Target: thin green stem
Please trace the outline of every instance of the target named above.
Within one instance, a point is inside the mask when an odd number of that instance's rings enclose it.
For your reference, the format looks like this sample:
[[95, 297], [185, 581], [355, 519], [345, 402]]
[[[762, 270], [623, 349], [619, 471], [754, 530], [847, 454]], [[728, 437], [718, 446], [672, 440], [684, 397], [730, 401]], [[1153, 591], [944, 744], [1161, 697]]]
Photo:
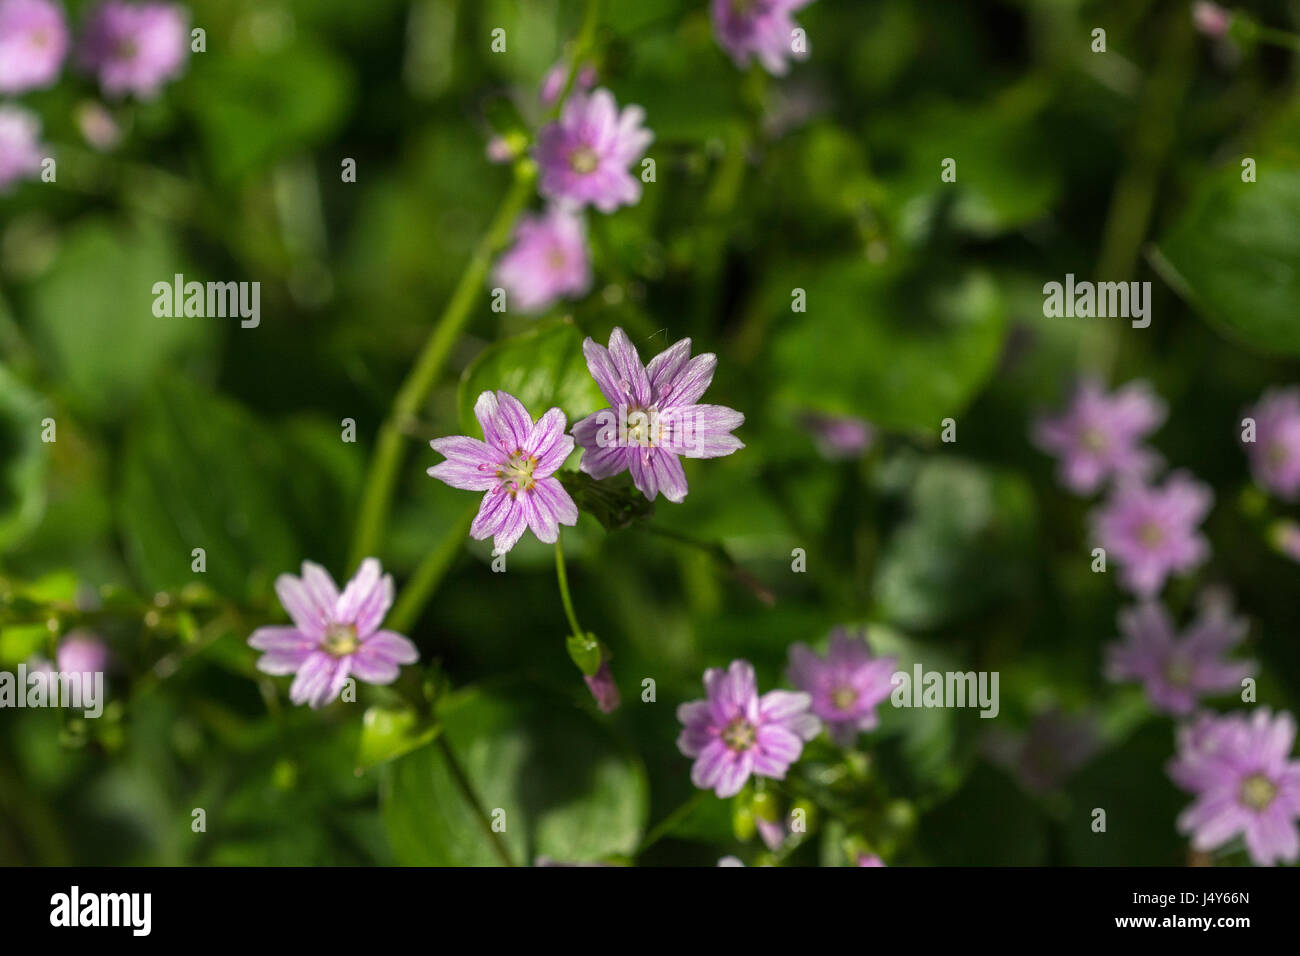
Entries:
[[648, 523], [641, 526], [646, 531], [652, 534], [679, 542], [700, 550], [713, 558], [715, 562], [752, 593], [764, 604], [770, 607], [776, 603], [776, 596], [757, 577], [739, 565], [721, 543], [703, 541], [683, 532]]
[[490, 819], [465, 771], [452, 750], [445, 735], [439, 735], [435, 742], [439, 748], [446, 762], [448, 769], [466, 801], [471, 807], [490, 842], [505, 866], [511, 867], [515, 865], [508, 850], [498, 832], [494, 830]]
[[447, 530], [437, 548], [429, 552], [417, 567], [401, 592], [388, 619], [387, 627], [405, 634], [415, 622], [453, 563], [469, 530], [478, 507], [476, 501]]
[[635, 851], [634, 856], [638, 857], [665, 836], [674, 827], [697, 808], [709, 794], [709, 791], [699, 790], [649, 831]]
[[581, 639], [586, 636], [577, 619], [570, 593], [561, 539], [557, 536], [556, 547], [556, 567], [558, 583], [564, 610], [574, 636]]
[[535, 170], [529, 160], [516, 164], [514, 181], [485, 234], [478, 244], [416, 363], [396, 396], [388, 418], [381, 427], [367, 477], [352, 549], [350, 566], [357, 566], [362, 559], [375, 553], [383, 537], [404, 449], [404, 432], [417, 415], [437, 380], [455, 343], [469, 320], [472, 307], [482, 290], [492, 256], [507, 240], [516, 219], [531, 194]]

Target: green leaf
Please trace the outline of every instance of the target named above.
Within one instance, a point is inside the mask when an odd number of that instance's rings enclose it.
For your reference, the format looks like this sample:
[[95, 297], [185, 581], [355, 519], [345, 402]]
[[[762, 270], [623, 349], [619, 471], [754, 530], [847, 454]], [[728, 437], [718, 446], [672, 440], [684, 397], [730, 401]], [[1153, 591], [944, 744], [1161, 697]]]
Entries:
[[36, 527], [44, 511], [46, 498], [44, 482], [48, 466], [48, 446], [42, 439], [42, 422], [44, 405], [38, 396], [24, 387], [9, 370], [0, 364], [0, 550], [6, 549]]
[[1015, 474], [994, 474], [981, 466], [956, 460], [934, 459], [925, 465], [915, 479], [910, 496], [912, 516], [891, 539], [876, 573], [876, 591], [883, 613], [890, 622], [908, 629], [929, 629], [1019, 592], [1029, 581], [1026, 552], [1032, 543], [1034, 498], [1027, 484]]
[[324, 48], [302, 42], [275, 52], [206, 58], [192, 78], [194, 112], [207, 146], [207, 157], [220, 180], [234, 180], [294, 150], [321, 142], [334, 130], [344, 115], [351, 95], [351, 77], [346, 62]]
[[[890, 282], [861, 260], [845, 260], [820, 269], [789, 270], [768, 286], [764, 304], [779, 325], [774, 334], [773, 365], [781, 370], [776, 386], [778, 400], [795, 410], [806, 409], [861, 416], [883, 427], [938, 433], [943, 417], [957, 417], [993, 373], [1002, 348], [1005, 311], [1001, 294], [988, 274], [973, 271], [946, 283], [930, 275], [924, 280]], [[807, 313], [791, 313], [792, 289], [805, 289]]]
[[[485, 813], [504, 812], [505, 829], [499, 835], [516, 864], [528, 864], [541, 855], [565, 862], [589, 862], [635, 851], [647, 814], [647, 786], [642, 767], [613, 738], [607, 729], [570, 703], [530, 686], [514, 685], [458, 694], [441, 714], [444, 737], [465, 773]], [[382, 792], [382, 811], [398, 861], [410, 865], [500, 865], [483, 826], [446, 763], [440, 747], [425, 747], [394, 762]]]
[[[1033, 122], [1032, 111], [1037, 107], [1036, 94], [1013, 91], [986, 104], [943, 103], [902, 112], [883, 128], [874, 131], [879, 139], [893, 139], [903, 154], [903, 172], [892, 184], [892, 194], [903, 199], [903, 223], [920, 224], [927, 213], [948, 202], [947, 215], [954, 226], [978, 235], [992, 235], [1027, 224], [1046, 214], [1060, 189], [1059, 163], [1054, 162]], [[947, 183], [940, 179], [944, 159], [955, 159], [955, 182]]]
[[[127, 553], [140, 579], [151, 589], [171, 589], [199, 580], [228, 595], [257, 595], [278, 572], [295, 569], [302, 559], [295, 534], [281, 500], [292, 493], [292, 475], [279, 438], [239, 406], [207, 394], [176, 379], [165, 384], [129, 432], [124, 455], [118, 513]], [[206, 573], [201, 576], [190, 569], [194, 548], [206, 550]]]
[[1256, 183], [1243, 183], [1240, 166], [1227, 167], [1198, 186], [1185, 211], [1159, 244], [1155, 264], [1161, 273], [1206, 319], [1233, 338], [1266, 352], [1300, 355], [1300, 326], [1295, 319], [1295, 307], [1300, 298], [1300, 172], [1292, 167], [1271, 167], [1261, 158]]
[[523, 334], [506, 339], [484, 350], [465, 371], [459, 387], [459, 410], [461, 423], [467, 434], [476, 435], [482, 433], [473, 414], [474, 402], [483, 391], [504, 390], [520, 400], [535, 421], [551, 407], [558, 406], [565, 412], [570, 424], [607, 405], [588, 369], [582, 353], [582, 336], [571, 322], [561, 321], [553, 324], [536, 326]]
[[572, 635], [566, 638], [566, 647], [570, 657], [585, 676], [594, 676], [600, 668], [603, 656], [601, 646], [593, 633], [587, 633], [583, 638]]
[[367, 770], [400, 757], [432, 742], [439, 732], [436, 725], [421, 726], [415, 712], [409, 708], [396, 709], [382, 706], [372, 706], [366, 710], [363, 720], [357, 763], [360, 770]]
[[168, 281], [182, 269], [173, 251], [174, 241], [164, 230], [150, 226], [126, 228], [94, 219], [71, 228], [50, 271], [33, 287], [31, 315], [35, 340], [63, 376], [83, 414], [99, 420], [115, 420], [122, 416], [160, 370], [176, 366], [181, 359], [206, 351], [218, 331], [220, 319], [160, 318], [153, 314], [153, 284]]

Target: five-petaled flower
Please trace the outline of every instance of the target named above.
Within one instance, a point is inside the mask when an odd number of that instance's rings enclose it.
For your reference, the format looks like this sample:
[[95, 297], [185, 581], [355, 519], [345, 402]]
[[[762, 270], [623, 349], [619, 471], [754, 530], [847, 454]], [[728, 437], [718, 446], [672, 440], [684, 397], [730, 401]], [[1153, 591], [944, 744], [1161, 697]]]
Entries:
[[620, 112], [613, 95], [601, 87], [590, 93], [574, 92], [566, 102], [558, 120], [547, 125], [538, 134], [536, 157], [540, 169], [539, 190], [547, 198], [580, 206], [591, 204], [604, 213], [610, 213], [620, 206], [635, 204], [641, 196], [641, 182], [627, 168], [642, 156], [653, 139], [653, 133], [642, 126], [645, 114], [640, 106], [628, 106]]
[[164, 84], [178, 76], [183, 70], [189, 51], [188, 13], [180, 5], [164, 2], [126, 3], [119, 0], [104, 0], [88, 16], [78, 54], [82, 67], [95, 74], [105, 95], [117, 98], [129, 94], [145, 100], [155, 99]]
[[0, 0], [0, 94], [16, 94], [49, 86], [58, 78], [69, 44], [69, 35], [62, 8], [52, 0]]
[[380, 686], [395, 681], [402, 665], [415, 663], [419, 652], [406, 636], [380, 628], [393, 600], [393, 581], [375, 558], [366, 558], [340, 595], [332, 576], [321, 566], [304, 561], [301, 578], [282, 573], [274, 583], [277, 594], [293, 625], [261, 627], [250, 636], [248, 644], [264, 652], [257, 662], [258, 669], [272, 675], [296, 674], [289, 695], [294, 704], [308, 703], [315, 710], [338, 698], [349, 677]]
[[892, 677], [898, 660], [892, 657], [874, 657], [864, 636], [853, 638], [842, 626], [831, 633], [827, 655], [823, 659], [802, 642], [792, 645], [789, 652], [789, 677], [792, 684], [810, 695], [812, 712], [824, 722], [832, 739], [841, 746], [852, 746], [860, 732], [872, 729], [878, 725], [877, 706], [891, 695]]
[[582, 345], [589, 369], [610, 406], [577, 422], [571, 431], [583, 450], [579, 469], [599, 480], [629, 470], [636, 487], [651, 501], [660, 493], [673, 502], [681, 502], [689, 490], [680, 457], [713, 458], [729, 455], [745, 445], [730, 432], [744, 422], [744, 414], [723, 406], [696, 403], [712, 381], [717, 362], [712, 352], [690, 357], [691, 339], [682, 339], [643, 366], [636, 348], [621, 328], [614, 328], [607, 349], [588, 337]]
[[1088, 378], [1078, 386], [1067, 408], [1057, 417], [1040, 417], [1033, 426], [1032, 438], [1039, 447], [1059, 458], [1059, 479], [1065, 487], [1078, 494], [1090, 494], [1097, 491], [1109, 478], [1144, 479], [1150, 477], [1161, 464], [1160, 456], [1145, 447], [1141, 442], [1165, 420], [1166, 406], [1145, 381], [1130, 382], [1108, 395], [1099, 382]]
[[586, 243], [586, 231], [581, 216], [569, 210], [554, 206], [544, 214], [523, 216], [515, 228], [515, 244], [500, 257], [494, 272], [494, 281], [505, 290], [512, 305], [524, 313], [533, 314], [543, 311], [559, 298], [578, 298], [587, 292], [591, 284], [590, 258]]
[[751, 775], [783, 780], [788, 767], [801, 756], [804, 742], [813, 739], [821, 729], [820, 721], [808, 711], [812, 700], [807, 693], [776, 690], [759, 697], [752, 664], [736, 659], [726, 671], [714, 667], [706, 671], [703, 680], [708, 698], [683, 704], [676, 710], [679, 721], [685, 726], [676, 743], [683, 755], [695, 758], [690, 779], [700, 789], [713, 789], [718, 797], [727, 798], [739, 792]]
[[1209, 487], [1184, 472], [1175, 472], [1160, 486], [1149, 486], [1136, 482], [1122, 483], [1093, 517], [1094, 538], [1121, 567], [1121, 582], [1140, 597], [1151, 598], [1159, 592], [1169, 575], [1188, 572], [1203, 563], [1209, 555], [1209, 543], [1197, 529], [1212, 507], [1213, 494]]
[[717, 40], [738, 67], [745, 68], [753, 57], [770, 73], [780, 76], [788, 72], [788, 59], [806, 59], [807, 46], [797, 47], [795, 43], [796, 24], [791, 15], [809, 4], [813, 0], [712, 0], [711, 12]]
[[542, 543], [555, 543], [559, 525], [576, 525], [579, 510], [554, 474], [572, 452], [575, 440], [565, 433], [566, 417], [559, 408], [550, 408], [535, 424], [520, 401], [504, 391], [486, 391], [479, 395], [473, 411], [483, 431], [484, 440], [463, 436], [435, 439], [430, 445], [447, 459], [428, 469], [428, 474], [455, 488], [485, 492], [480, 509], [471, 526], [471, 534], [476, 540], [494, 536], [494, 550], [499, 554], [510, 550], [528, 527]]
[[1211, 604], [1205, 607], [1183, 637], [1178, 636], [1170, 614], [1161, 603], [1150, 601], [1122, 612], [1119, 621], [1125, 640], [1107, 648], [1107, 676], [1111, 681], [1137, 680], [1143, 683], [1152, 706], [1159, 710], [1184, 717], [1194, 710], [1201, 696], [1228, 692], [1237, 688], [1253, 669], [1252, 662], [1226, 660], [1223, 654], [1242, 641], [1247, 629], [1246, 621], [1232, 616], [1227, 607], [1221, 604]]
[[1194, 849], [1205, 852], [1221, 846], [1240, 834], [1253, 861], [1259, 865], [1296, 861], [1300, 854], [1300, 834], [1295, 823], [1300, 815], [1300, 761], [1289, 759], [1296, 732], [1295, 719], [1288, 713], [1273, 714], [1266, 706], [1249, 716], [1238, 713], [1223, 716], [1204, 714], [1178, 731], [1178, 752], [1167, 768], [1173, 781], [1196, 796], [1193, 802], [1177, 819], [1180, 832], [1191, 834]]
[[1253, 476], [1259, 485], [1287, 501], [1293, 501], [1300, 493], [1300, 388], [1272, 389], [1264, 394], [1255, 407], [1247, 411], [1247, 417], [1255, 421], [1254, 440], [1245, 444]]

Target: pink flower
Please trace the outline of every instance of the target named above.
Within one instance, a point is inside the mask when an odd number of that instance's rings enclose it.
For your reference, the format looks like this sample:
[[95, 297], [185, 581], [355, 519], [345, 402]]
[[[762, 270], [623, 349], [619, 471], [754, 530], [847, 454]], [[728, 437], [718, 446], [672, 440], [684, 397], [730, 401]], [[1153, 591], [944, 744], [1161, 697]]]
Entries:
[[573, 438], [565, 434], [566, 418], [560, 408], [551, 408], [535, 423], [519, 400], [504, 391], [484, 392], [479, 397], [473, 410], [485, 436], [483, 441], [465, 435], [432, 440], [433, 449], [447, 457], [445, 461], [428, 469], [428, 474], [455, 488], [485, 492], [480, 510], [471, 526], [471, 536], [479, 540], [493, 535], [497, 554], [509, 552], [527, 527], [544, 543], [554, 543], [558, 538], [558, 525], [576, 525], [579, 510], [554, 474], [564, 463], [574, 446]]
[[599, 480], [629, 470], [636, 487], [652, 502], [661, 491], [670, 502], [682, 502], [689, 489], [679, 456], [704, 459], [726, 456], [745, 446], [730, 432], [745, 422], [743, 414], [727, 407], [697, 403], [712, 380], [718, 359], [710, 352], [690, 358], [691, 339], [682, 339], [643, 366], [636, 349], [620, 327], [611, 332], [608, 350], [588, 337], [582, 345], [588, 368], [610, 406], [577, 422], [571, 431], [583, 450], [580, 470]]
[[872, 729], [878, 725], [877, 706], [891, 695], [893, 687], [891, 680], [898, 661], [893, 657], [874, 657], [864, 637], [851, 637], [845, 628], [837, 628], [832, 632], [826, 658], [820, 657], [802, 643], [792, 645], [789, 652], [789, 677], [792, 684], [810, 695], [812, 712], [824, 722], [832, 739], [841, 746], [852, 746], [860, 732]]
[[1100, 383], [1094, 380], [1085, 380], [1078, 386], [1067, 409], [1055, 418], [1042, 417], [1033, 426], [1033, 440], [1043, 450], [1060, 458], [1059, 479], [1066, 488], [1078, 494], [1092, 494], [1111, 478], [1147, 478], [1160, 466], [1161, 458], [1141, 445], [1142, 441], [1165, 420], [1166, 406], [1146, 382], [1132, 382], [1107, 395]]
[[611, 713], [619, 707], [621, 702], [620, 695], [616, 684], [613, 679], [608, 658], [602, 662], [595, 675], [588, 676], [584, 675], [584, 680], [598, 707], [604, 713]]
[[[547, 107], [554, 105], [563, 91], [569, 72], [569, 64], [563, 60], [553, 66], [544, 77], [539, 94], [539, 99], [542, 106]], [[572, 90], [584, 93], [594, 87], [598, 79], [597, 71], [590, 63], [579, 67], [575, 76]]]
[[1221, 605], [1208, 605], [1182, 638], [1178, 636], [1168, 611], [1158, 602], [1146, 602], [1120, 613], [1120, 625], [1125, 641], [1108, 647], [1107, 678], [1113, 681], [1136, 680], [1143, 683], [1152, 706], [1159, 710], [1181, 716], [1191, 714], [1202, 696], [1235, 691], [1254, 668], [1253, 662], [1225, 660], [1223, 654], [1242, 641], [1247, 629], [1246, 621], [1232, 617], [1227, 608]]
[[1104, 506], [1094, 513], [1094, 538], [1121, 567], [1123, 584], [1142, 598], [1149, 598], [1158, 593], [1169, 575], [1190, 571], [1204, 562], [1209, 554], [1209, 544], [1197, 529], [1212, 507], [1213, 495], [1210, 488], [1184, 472], [1171, 474], [1162, 487], [1129, 482], [1116, 489]]
[[508, 301], [523, 312], [533, 314], [543, 311], [559, 298], [580, 298], [591, 286], [591, 271], [584, 224], [579, 214], [559, 208], [553, 208], [542, 216], [522, 216], [515, 230], [515, 244], [498, 260], [493, 280], [507, 291]]
[[61, 6], [49, 0], [0, 0], [0, 94], [17, 94], [50, 86], [57, 80], [69, 46], [69, 33]]
[[713, 789], [720, 799], [738, 794], [751, 775], [783, 780], [788, 767], [801, 756], [804, 741], [811, 740], [820, 730], [820, 721], [808, 712], [811, 701], [809, 694], [777, 690], [758, 696], [753, 667], [748, 661], [736, 660], [727, 671], [713, 668], [703, 674], [707, 699], [681, 704], [676, 713], [684, 728], [676, 743], [684, 756], [695, 758], [692, 770], [692, 783], [702, 789]]
[[109, 651], [103, 640], [96, 635], [77, 631], [67, 635], [59, 645], [57, 651], [57, 669], [64, 674], [104, 672], [107, 668], [109, 661]]
[[1300, 814], [1300, 761], [1290, 760], [1296, 730], [1294, 718], [1287, 712], [1274, 716], [1266, 706], [1249, 716], [1240, 713], [1223, 716], [1204, 714], [1178, 731], [1178, 754], [1168, 767], [1169, 775], [1179, 786], [1195, 794], [1194, 802], [1177, 818], [1179, 831], [1192, 835], [1192, 845], [1197, 851], [1209, 852], [1241, 834], [1255, 864], [1292, 863], [1300, 856], [1300, 834], [1295, 823]]
[[105, 95], [112, 97], [132, 95], [145, 100], [156, 98], [163, 85], [182, 73], [189, 51], [189, 36], [186, 10], [178, 5], [163, 2], [127, 3], [120, 0], [104, 0], [88, 16], [79, 50], [79, 60], [83, 68], [96, 74]]
[[308, 703], [315, 710], [338, 698], [350, 676], [370, 684], [383, 685], [396, 681], [401, 665], [414, 663], [419, 655], [413, 643], [403, 635], [380, 628], [393, 600], [392, 576], [384, 575], [379, 560], [367, 557], [341, 594], [326, 569], [311, 562], [303, 562], [301, 578], [282, 573], [274, 583], [277, 594], [293, 625], [261, 627], [249, 637], [249, 645], [264, 652], [256, 664], [259, 670], [272, 675], [296, 674], [289, 691], [294, 704]]
[[828, 460], [846, 460], [859, 457], [870, 448], [875, 439], [875, 431], [871, 424], [861, 418], [808, 412], [801, 415], [798, 421], [812, 436], [821, 455]]
[[641, 196], [641, 182], [627, 168], [641, 158], [654, 137], [652, 132], [643, 128], [644, 110], [638, 106], [629, 106], [620, 113], [613, 95], [603, 87], [589, 94], [575, 93], [568, 99], [558, 120], [547, 125], [539, 132], [536, 156], [540, 169], [539, 191], [547, 198], [580, 206], [591, 204], [604, 213], [612, 212], [621, 205], [635, 204]]
[[1205, 36], [1217, 39], [1226, 35], [1231, 25], [1233, 14], [1220, 6], [1207, 0], [1198, 0], [1193, 5], [1192, 15], [1196, 29]]
[[861, 867], [886, 867], [885, 863], [878, 855], [861, 853], [857, 856], [856, 866]]
[[1255, 421], [1254, 441], [1244, 443], [1255, 480], [1262, 487], [1288, 501], [1293, 501], [1300, 492], [1300, 388], [1273, 389], [1266, 392], [1255, 407], [1247, 411], [1247, 416]]
[[0, 105], [0, 193], [16, 182], [38, 176], [44, 157], [44, 148], [40, 142], [41, 123], [36, 114], [17, 106]]
[[809, 4], [813, 0], [712, 0], [711, 11], [717, 40], [738, 67], [745, 68], [752, 58], [757, 59], [770, 74], [783, 75], [788, 71], [788, 59], [806, 59], [808, 52], [794, 52], [793, 34], [797, 26], [791, 15]]

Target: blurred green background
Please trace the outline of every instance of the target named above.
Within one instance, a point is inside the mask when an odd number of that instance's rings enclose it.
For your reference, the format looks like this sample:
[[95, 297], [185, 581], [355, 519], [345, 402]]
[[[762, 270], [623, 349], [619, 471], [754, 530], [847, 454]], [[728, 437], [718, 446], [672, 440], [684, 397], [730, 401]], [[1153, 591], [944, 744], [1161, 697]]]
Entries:
[[[815, 805], [810, 836], [785, 861], [843, 865], [855, 837], [897, 864], [1152, 864], [1187, 860], [1173, 821], [1186, 800], [1165, 777], [1174, 724], [1151, 714], [1137, 689], [1106, 684], [1100, 665], [1124, 599], [1112, 574], [1090, 574], [1084, 502], [1064, 492], [1026, 434], [1035, 413], [1059, 405], [1080, 372], [1151, 380], [1172, 411], [1153, 444], [1215, 488], [1211, 563], [1167, 595], [1180, 613], [1206, 582], [1226, 585], [1250, 620], [1262, 702], [1293, 711], [1300, 693], [1295, 564], [1271, 551], [1235, 428], [1265, 386], [1295, 381], [1300, 350], [1300, 108], [1290, 50], [1198, 37], [1186, 2], [820, 0], [800, 13], [813, 53], [784, 79], [736, 69], [716, 44], [704, 0], [616, 0], [604, 3], [593, 49], [603, 85], [646, 110], [658, 175], [637, 206], [588, 219], [597, 282], [587, 298], [537, 319], [492, 313], [485, 288], [409, 438], [389, 534], [378, 555], [401, 582], [458, 529], [471, 497], [427, 478], [429, 437], [463, 433], [459, 378], [485, 350], [502, 378], [549, 363], [581, 381], [580, 338], [626, 327], [646, 358], [685, 335], [720, 359], [708, 399], [745, 412], [742, 453], [686, 466], [692, 490], [681, 506], [658, 501], [652, 521], [609, 532], [586, 514], [564, 537], [578, 616], [611, 649], [624, 706], [609, 718], [597, 713], [566, 651], [551, 548], [526, 537], [496, 575], [485, 543], [466, 541], [410, 634], [452, 692], [442, 722], [487, 807], [509, 807], [512, 856], [712, 865], [724, 853], [759, 859], [742, 811], [713, 797], [692, 800], [688, 761], [675, 750], [677, 704], [700, 696], [703, 669], [751, 659], [763, 690], [783, 684], [786, 649], [843, 623], [868, 624], [874, 648], [935, 669], [1000, 670], [1001, 712], [882, 710], [883, 724], [848, 768], [823, 741], [809, 747], [799, 799]], [[189, 5], [208, 45], [156, 102], [120, 107], [124, 144], [106, 155], [84, 146], [72, 116], [94, 88], [74, 77], [22, 101], [40, 114], [59, 165], [57, 183], [28, 183], [0, 200], [0, 662], [8, 671], [75, 625], [103, 635], [114, 655], [109, 711], [97, 722], [54, 711], [0, 711], [0, 863], [237, 864], [490, 863], [495, 859], [434, 747], [413, 745], [395, 694], [374, 687], [319, 714], [287, 704], [287, 682], [257, 675], [246, 635], [281, 616], [270, 582], [309, 558], [343, 580], [369, 451], [397, 391], [511, 181], [484, 153], [488, 137], [536, 122], [538, 84], [581, 29], [583, 4], [564, 0], [197, 0]], [[1042, 793], [1024, 784], [1025, 749], [998, 760], [988, 724], [1014, 741], [1053, 709], [1090, 726], [1096, 751], [1062, 786]], [[1153, 323], [1042, 317], [1042, 286], [1067, 275], [1153, 282]], [[262, 322], [153, 317], [151, 285], [180, 271], [192, 280], [261, 281]], [[882, 429], [869, 455], [825, 461], [798, 417], [808, 410], [859, 415]], [[1260, 23], [1295, 27], [1294, 3], [1252, 4]], [[1108, 808], [1109, 833], [1091, 833], [1091, 808]], [[649, 528], [722, 545], [728, 558]], [[1241, 157], [1257, 159], [1258, 182], [1240, 183]], [[569, 382], [571, 420], [591, 390]], [[207, 574], [191, 573], [190, 550], [206, 548]], [[957, 443], [938, 442], [945, 417], [957, 420]], [[957, 159], [958, 183], [940, 181], [943, 158]], [[791, 573], [792, 549], [806, 549], [807, 573]], [[807, 291], [807, 313], [791, 313], [793, 288]], [[495, 27], [506, 29], [507, 53], [489, 51]], [[57, 420], [57, 442], [39, 441], [44, 418]], [[1094, 28], [1107, 30], [1107, 53], [1091, 52]], [[357, 182], [341, 182], [343, 159], [357, 160]], [[339, 440], [350, 417], [359, 441]]]

